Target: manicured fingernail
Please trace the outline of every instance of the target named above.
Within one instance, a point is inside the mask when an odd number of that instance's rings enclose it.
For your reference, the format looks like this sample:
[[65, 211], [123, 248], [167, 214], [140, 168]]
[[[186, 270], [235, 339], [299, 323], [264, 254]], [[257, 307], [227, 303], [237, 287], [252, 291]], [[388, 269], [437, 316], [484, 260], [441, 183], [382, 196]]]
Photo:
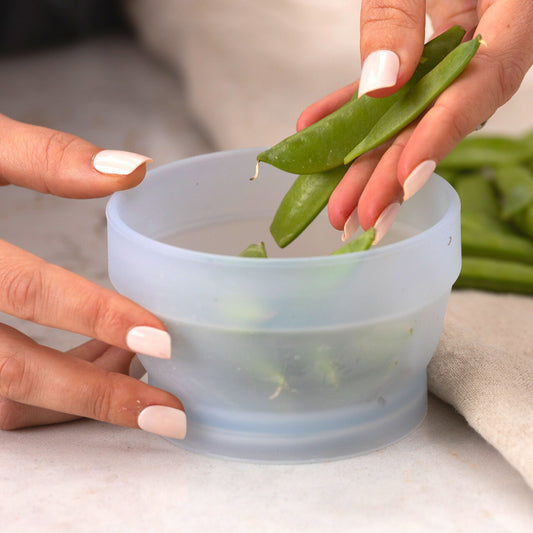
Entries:
[[374, 226], [376, 231], [375, 239], [372, 244], [374, 245], [378, 243], [385, 235], [393, 223], [399, 211], [400, 207], [400, 203], [392, 203], [384, 209], [378, 218]]
[[116, 175], [129, 175], [142, 164], [153, 161], [152, 159], [143, 155], [124, 151], [114, 150], [102, 150], [94, 157], [93, 162], [94, 168], [101, 173]]
[[356, 207], [349, 216], [345, 223], [344, 228], [344, 232], [342, 238], [343, 242], [347, 241], [355, 232], [359, 228], [359, 223], [357, 211]]
[[392, 86], [396, 83], [400, 65], [399, 58], [396, 53], [388, 50], [377, 50], [367, 56], [362, 67], [358, 93], [359, 97], [374, 90]]
[[436, 168], [436, 163], [432, 160], [425, 160], [414, 168], [405, 181], [403, 186], [404, 194], [403, 200], [405, 201], [412, 197], [415, 193], [419, 191], [429, 178]]
[[166, 331], [146, 326], [133, 327], [127, 334], [126, 339], [127, 345], [131, 351], [147, 355], [164, 359], [170, 359], [171, 355], [171, 341], [170, 336]]
[[182, 410], [160, 405], [152, 405], [143, 409], [138, 416], [137, 423], [140, 429], [163, 436], [177, 439], [181, 439], [185, 438], [187, 427], [186, 415]]

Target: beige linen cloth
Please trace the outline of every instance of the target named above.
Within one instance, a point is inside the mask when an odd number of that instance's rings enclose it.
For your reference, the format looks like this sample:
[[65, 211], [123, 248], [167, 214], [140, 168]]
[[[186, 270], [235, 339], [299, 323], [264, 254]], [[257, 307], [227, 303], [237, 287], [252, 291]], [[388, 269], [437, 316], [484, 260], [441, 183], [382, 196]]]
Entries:
[[[292, 133], [298, 113], [308, 104], [359, 77], [359, 0], [169, 0], [125, 0], [133, 23], [147, 47], [182, 74], [187, 85], [190, 103], [199, 121], [219, 149], [269, 145]], [[441, 342], [429, 366], [429, 387], [432, 392], [456, 408], [474, 429], [496, 448], [523, 476], [533, 489], [533, 298], [490, 294], [472, 291], [454, 291], [451, 297]], [[519, 104], [511, 113], [500, 115], [499, 128], [515, 132], [525, 114]]]
[[499, 451], [507, 461], [520, 472], [529, 486], [533, 489], [533, 297], [492, 294], [479, 291], [453, 291], [448, 305], [442, 337], [435, 354], [428, 367], [428, 387], [433, 393], [456, 408], [474, 429]]

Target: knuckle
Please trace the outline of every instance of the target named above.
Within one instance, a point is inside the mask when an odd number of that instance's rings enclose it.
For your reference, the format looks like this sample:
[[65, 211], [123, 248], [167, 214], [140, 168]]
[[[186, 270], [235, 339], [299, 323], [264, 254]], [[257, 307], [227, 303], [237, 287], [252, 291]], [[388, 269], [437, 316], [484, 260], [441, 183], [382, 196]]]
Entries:
[[438, 124], [442, 131], [446, 131], [446, 135], [451, 144], [455, 145], [459, 141], [472, 130], [470, 123], [470, 116], [466, 113], [458, 113], [452, 106], [448, 106], [444, 98], [441, 102], [440, 99], [428, 113], [434, 124]]
[[49, 130], [46, 135], [43, 142], [42, 150], [40, 155], [41, 159], [44, 163], [44, 181], [46, 188], [46, 192], [52, 193], [54, 188], [47, 185], [53, 183], [53, 179], [59, 175], [64, 164], [65, 157], [69, 151], [73, 147], [79, 142], [78, 138], [70, 134], [53, 130]]
[[20, 422], [19, 416], [22, 406], [6, 398], [0, 398], [0, 430], [5, 431], [11, 431], [19, 428], [23, 426]]
[[124, 385], [124, 375], [114, 372], [109, 372], [96, 389], [89, 399], [89, 403], [86, 407], [87, 416], [94, 419], [114, 423], [118, 418], [116, 414], [118, 401], [117, 400], [118, 396], [120, 395]]
[[20, 400], [24, 398], [29, 386], [31, 386], [29, 382], [27, 369], [23, 359], [13, 354], [6, 354], [0, 360], [0, 397], [15, 400]]
[[36, 268], [35, 265], [21, 263], [17, 264], [17, 268], [7, 268], [0, 272], [0, 293], [9, 312], [25, 320], [33, 320], [36, 315], [36, 311], [42, 298], [45, 284], [44, 281], [44, 260], [40, 268]]
[[365, 10], [365, 24], [389, 24], [393, 21], [396, 26], [407, 29], [412, 29], [418, 26], [419, 20], [416, 14], [417, 12], [416, 7], [410, 2], [403, 2], [395, 3], [383, 0], [378, 0], [367, 6]]
[[103, 298], [92, 298], [90, 304], [91, 308], [87, 316], [91, 317], [89, 327], [92, 337], [101, 339], [109, 337], [109, 331], [116, 331], [124, 328], [124, 321], [122, 313], [119, 310], [109, 299]]
[[497, 64], [498, 87], [500, 88], [498, 103], [502, 105], [518, 90], [526, 73], [525, 66], [514, 58], [512, 57], [508, 57]]
[[501, 106], [509, 100], [518, 89], [527, 72], [528, 67], [522, 59], [518, 58], [510, 52], [500, 56], [497, 61], [483, 46], [476, 55], [477, 61], [479, 61], [481, 69], [489, 73], [487, 77], [488, 81], [485, 87], [488, 93], [488, 98], [495, 109]]

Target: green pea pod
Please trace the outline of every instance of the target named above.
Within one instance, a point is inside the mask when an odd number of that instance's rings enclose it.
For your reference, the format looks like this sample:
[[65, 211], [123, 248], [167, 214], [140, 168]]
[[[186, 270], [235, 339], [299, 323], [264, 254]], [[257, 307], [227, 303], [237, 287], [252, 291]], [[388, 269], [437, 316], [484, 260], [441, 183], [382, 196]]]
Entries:
[[533, 148], [525, 139], [513, 138], [496, 135], [484, 135], [476, 134], [462, 140], [439, 164], [439, 168], [445, 169], [464, 170], [486, 168], [515, 165], [533, 159]]
[[477, 213], [481, 213], [494, 218], [498, 218], [500, 213], [499, 201], [493, 185], [482, 174], [474, 174], [457, 180], [454, 186], [461, 200], [461, 212]]
[[461, 42], [465, 32], [458, 26], [454, 26], [447, 31], [428, 42], [425, 46], [420, 62], [411, 79], [404, 87], [392, 95], [384, 98], [374, 98], [364, 95], [359, 99], [356, 95], [346, 104], [314, 124], [294, 134], [259, 154], [258, 161], [266, 162], [285, 171], [297, 174], [310, 174], [324, 171], [342, 165], [345, 154], [369, 132], [380, 116], [405, 94], [411, 86], [424, 76]]
[[533, 204], [533, 173], [524, 166], [514, 165], [513, 166], [499, 167], [494, 169], [494, 181], [498, 189], [501, 196], [501, 215], [504, 220], [509, 220], [515, 215], [524, 209]]
[[533, 264], [533, 241], [515, 234], [498, 231], [492, 231], [486, 228], [473, 229], [470, 225], [461, 222], [461, 233], [462, 253], [466, 256], [476, 256], [497, 259], [501, 259], [526, 263]]
[[476, 257], [469, 257], [465, 256], [462, 260], [462, 267], [459, 277], [454, 285], [455, 288], [467, 288], [500, 292], [509, 292], [525, 294], [533, 294], [533, 266], [524, 264], [518, 262]]
[[516, 234], [515, 229], [509, 224], [499, 218], [481, 212], [469, 211], [462, 211], [461, 216], [461, 227], [465, 230], [476, 233], [477, 232], [483, 232], [500, 233], [504, 235], [512, 235]]
[[520, 231], [529, 237], [533, 239], [533, 206], [529, 206], [529, 207], [521, 211], [512, 217], [512, 221], [513, 225], [517, 227]]
[[275, 214], [270, 227], [270, 231], [276, 242], [282, 249], [300, 235], [324, 208], [331, 194], [346, 172], [347, 167], [338, 167], [322, 173], [302, 175], [297, 178], [282, 200]]
[[267, 258], [267, 255], [264, 243], [265, 242], [261, 242], [257, 244], [251, 244], [244, 250], [238, 255], [241, 257], [263, 258]]
[[463, 71], [475, 54], [480, 44], [481, 38], [478, 34], [475, 38], [461, 44], [453, 50], [439, 63], [412, 87], [384, 113], [369, 132], [344, 158], [344, 164], [348, 164], [362, 154], [380, 145], [398, 133], [417, 118]]
[[376, 232], [375, 228], [372, 227], [362, 234], [339, 249], [333, 252], [331, 255], [336, 255], [361, 251], [368, 250], [371, 246], [375, 238]]

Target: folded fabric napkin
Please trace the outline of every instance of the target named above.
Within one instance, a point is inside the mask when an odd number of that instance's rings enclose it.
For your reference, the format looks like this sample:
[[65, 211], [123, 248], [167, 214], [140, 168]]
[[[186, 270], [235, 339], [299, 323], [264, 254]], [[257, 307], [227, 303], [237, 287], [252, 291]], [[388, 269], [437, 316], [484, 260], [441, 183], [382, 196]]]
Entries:
[[428, 367], [428, 385], [430, 391], [457, 409], [474, 429], [499, 451], [506, 460], [521, 473], [528, 485], [533, 489], [533, 297], [493, 294], [477, 291], [453, 291], [450, 299], [441, 340], [434, 356]]

